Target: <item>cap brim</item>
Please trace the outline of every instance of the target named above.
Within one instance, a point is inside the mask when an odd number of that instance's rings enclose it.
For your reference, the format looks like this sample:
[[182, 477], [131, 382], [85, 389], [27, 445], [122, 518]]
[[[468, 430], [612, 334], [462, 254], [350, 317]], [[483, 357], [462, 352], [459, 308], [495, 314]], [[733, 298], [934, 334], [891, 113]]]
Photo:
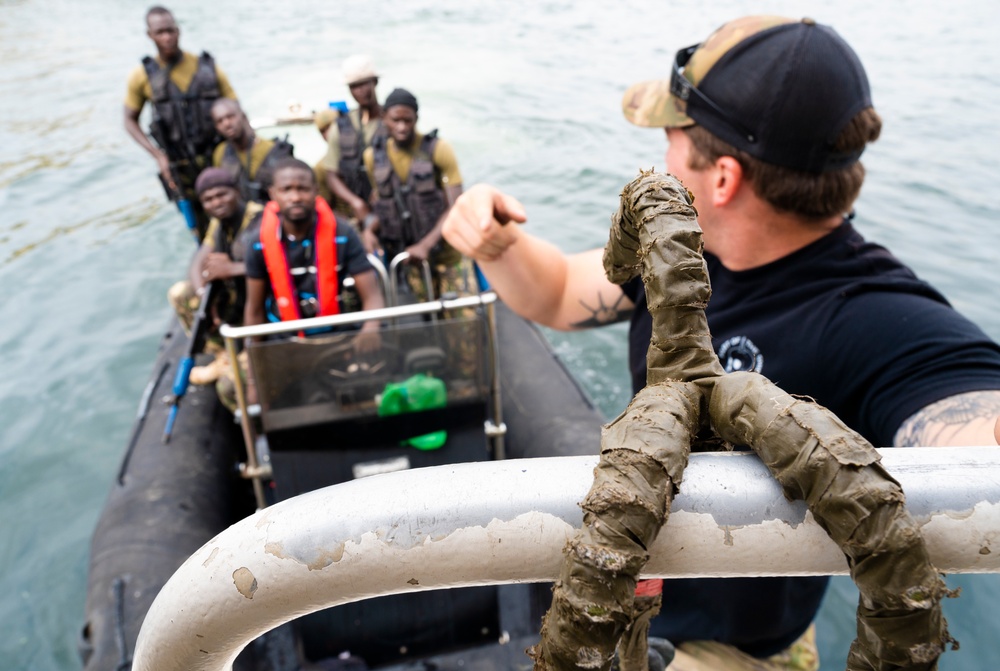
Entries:
[[343, 77], [344, 84], [348, 86], [372, 79], [378, 79], [379, 75], [374, 72], [365, 72], [363, 73], [357, 73], [353, 74], [349, 77]]
[[670, 81], [661, 79], [642, 82], [631, 86], [623, 96], [622, 105], [623, 114], [630, 123], [644, 127], [675, 128], [695, 125], [694, 121], [686, 115], [686, 102], [678, 99], [670, 93]]

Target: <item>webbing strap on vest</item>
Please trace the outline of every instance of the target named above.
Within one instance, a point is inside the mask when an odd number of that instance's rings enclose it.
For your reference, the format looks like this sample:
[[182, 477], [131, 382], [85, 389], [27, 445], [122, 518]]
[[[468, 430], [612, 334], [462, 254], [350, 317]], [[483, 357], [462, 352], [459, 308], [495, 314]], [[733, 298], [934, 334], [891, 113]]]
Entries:
[[[277, 203], [270, 201], [265, 208], [261, 224], [260, 236], [265, 262], [281, 320], [290, 321], [300, 318], [299, 304], [290, 273], [284, 248], [281, 242], [281, 230]], [[317, 289], [321, 316], [339, 315], [339, 286], [337, 272], [336, 219], [328, 204], [318, 196], [315, 202], [317, 217], [315, 241], [317, 265]]]

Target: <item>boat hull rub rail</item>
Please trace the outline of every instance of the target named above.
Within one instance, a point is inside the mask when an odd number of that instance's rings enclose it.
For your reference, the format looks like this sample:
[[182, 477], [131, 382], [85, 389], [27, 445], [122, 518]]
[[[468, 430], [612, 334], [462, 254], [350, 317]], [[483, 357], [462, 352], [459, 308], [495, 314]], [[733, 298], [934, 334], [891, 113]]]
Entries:
[[[153, 603], [139, 635], [133, 671], [228, 670], [239, 651], [257, 636], [296, 617], [328, 607], [385, 594], [450, 587], [554, 580], [562, 563], [562, 548], [583, 520], [577, 502], [587, 494], [597, 456], [514, 460], [445, 466], [382, 475], [317, 490], [274, 505], [230, 527], [196, 552], [172, 577]], [[846, 560], [800, 502], [787, 502], [762, 463], [752, 454], [704, 453], [693, 455], [666, 527], [654, 545], [644, 575], [668, 577], [847, 574]], [[943, 572], [1000, 572], [1000, 451], [995, 447], [913, 448], [880, 450], [885, 465], [907, 492], [908, 508], [921, 527], [935, 566]]]

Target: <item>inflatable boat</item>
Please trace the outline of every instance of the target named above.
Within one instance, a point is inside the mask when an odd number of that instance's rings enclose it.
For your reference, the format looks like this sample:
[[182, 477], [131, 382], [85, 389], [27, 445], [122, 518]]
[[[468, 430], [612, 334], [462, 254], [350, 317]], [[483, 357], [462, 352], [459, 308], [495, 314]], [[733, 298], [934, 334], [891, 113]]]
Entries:
[[[178, 409], [169, 444], [162, 441], [173, 397], [170, 388], [189, 341], [175, 319], [168, 327], [140, 404], [134, 429], [92, 539], [85, 623], [79, 641], [85, 671], [130, 670], [139, 629], [158, 591], [189, 556], [230, 525], [274, 504], [330, 485], [431, 466], [508, 459], [596, 454], [602, 417], [550, 348], [542, 333], [486, 293], [405, 305], [395, 297], [383, 310], [244, 328], [222, 327], [235, 360], [235, 347], [250, 335], [257, 339], [247, 347], [260, 401], [251, 407], [240, 388], [237, 420], [222, 406], [213, 387], [189, 386]], [[324, 609], [277, 628], [245, 647], [233, 668], [273, 671], [304, 668], [347, 669], [459, 668], [496, 669], [531, 667], [524, 650], [535, 639], [551, 593], [548, 584], [485, 586], [383, 596]], [[350, 324], [375, 317], [382, 321], [382, 344], [376, 353], [357, 354], [351, 346]], [[383, 284], [395, 291], [395, 284], [383, 274]], [[376, 507], [384, 502], [374, 500], [360, 505]]]
[[[175, 327], [165, 340], [137, 418], [137, 429], [94, 536], [86, 624], [81, 642], [87, 669], [146, 670], [301, 669], [531, 669], [525, 648], [534, 643], [566, 540], [581, 523], [580, 501], [591, 484], [601, 419], [535, 329], [486, 296], [442, 301], [381, 313], [388, 325], [387, 357], [368, 363], [368, 374], [390, 376], [387, 384], [351, 375], [342, 345], [331, 339], [279, 341], [261, 349], [291, 363], [297, 356], [286, 348], [314, 349], [313, 375], [286, 375], [276, 366], [256, 418], [242, 429], [260, 427], [252, 452], [241, 458], [239, 431], [208, 389], [192, 389], [169, 449], [160, 442], [167, 412], [154, 401], [165, 392], [185, 339]], [[788, 502], [760, 460], [748, 453], [694, 454], [667, 525], [650, 550], [649, 577], [845, 574], [844, 556], [800, 502]], [[992, 550], [1000, 518], [1000, 454], [988, 447], [882, 449], [883, 462], [906, 489], [909, 508], [920, 526], [936, 567], [944, 573], [1000, 571], [1000, 554]], [[445, 382], [446, 404], [408, 414], [377, 414], [383, 398], [414, 371], [414, 363]], [[469, 341], [493, 342], [497, 365], [448, 374], [448, 328], [457, 328]], [[447, 432], [440, 450], [416, 448], [412, 438]], [[445, 313], [472, 309], [478, 326], [446, 318]], [[255, 494], [243, 477], [255, 477], [260, 484]], [[260, 328], [306, 328], [320, 322]], [[230, 518], [255, 510], [239, 521], [223, 530]], [[409, 334], [416, 316], [429, 318]], [[500, 390], [498, 407], [490, 390]]]

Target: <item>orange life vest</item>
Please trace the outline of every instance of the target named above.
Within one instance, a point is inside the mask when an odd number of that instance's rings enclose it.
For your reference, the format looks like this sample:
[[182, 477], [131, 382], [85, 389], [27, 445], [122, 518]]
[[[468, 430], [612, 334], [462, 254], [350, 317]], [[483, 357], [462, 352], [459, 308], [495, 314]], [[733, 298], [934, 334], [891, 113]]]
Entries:
[[[300, 319], [299, 302], [289, 270], [284, 247], [281, 242], [281, 228], [277, 204], [271, 200], [265, 207], [261, 223], [260, 236], [264, 258], [280, 317], [284, 322]], [[337, 272], [336, 219], [328, 204], [318, 196], [315, 202], [317, 217], [315, 240], [317, 272], [317, 288], [320, 317], [339, 314], [339, 285]]]

